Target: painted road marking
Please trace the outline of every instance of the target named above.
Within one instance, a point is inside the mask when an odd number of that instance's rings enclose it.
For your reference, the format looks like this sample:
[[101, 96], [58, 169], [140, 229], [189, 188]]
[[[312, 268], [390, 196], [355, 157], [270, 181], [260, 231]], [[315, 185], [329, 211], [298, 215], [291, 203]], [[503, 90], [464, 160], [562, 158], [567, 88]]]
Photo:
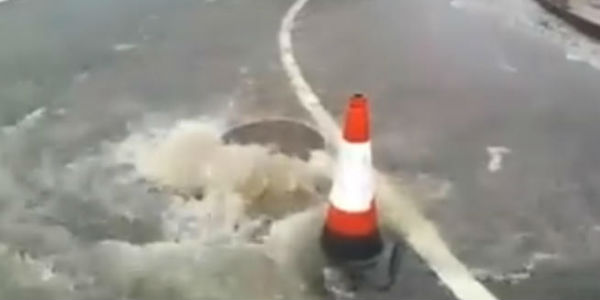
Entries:
[[[458, 299], [465, 300], [477, 299], [482, 300], [495, 300], [495, 296], [473, 277], [464, 264], [455, 257], [440, 236], [436, 226], [424, 216], [403, 191], [388, 178], [378, 173], [378, 199], [383, 209], [385, 220], [404, 235], [409, 243]], [[334, 149], [338, 147], [341, 138], [340, 129], [334, 119], [323, 107], [320, 100], [303, 76], [300, 68], [294, 56], [291, 34], [294, 28], [294, 21], [296, 17], [309, 0], [297, 0], [286, 13], [282, 21], [279, 36], [280, 58], [291, 85], [303, 107], [310, 113], [322, 133]]]

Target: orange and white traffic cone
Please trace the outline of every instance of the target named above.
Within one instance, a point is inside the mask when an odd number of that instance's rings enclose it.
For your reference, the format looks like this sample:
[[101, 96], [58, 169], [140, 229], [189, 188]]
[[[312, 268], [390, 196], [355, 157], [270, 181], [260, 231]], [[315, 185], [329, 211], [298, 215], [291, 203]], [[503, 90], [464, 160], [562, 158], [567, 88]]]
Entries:
[[375, 203], [375, 184], [371, 153], [369, 109], [368, 101], [362, 94], [356, 94], [350, 99], [347, 110], [342, 142], [338, 150], [337, 166], [329, 199], [329, 206], [325, 224], [321, 238], [321, 244], [324, 252], [330, 260], [340, 262], [365, 261], [376, 257], [382, 252], [383, 243], [378, 226], [377, 215]]

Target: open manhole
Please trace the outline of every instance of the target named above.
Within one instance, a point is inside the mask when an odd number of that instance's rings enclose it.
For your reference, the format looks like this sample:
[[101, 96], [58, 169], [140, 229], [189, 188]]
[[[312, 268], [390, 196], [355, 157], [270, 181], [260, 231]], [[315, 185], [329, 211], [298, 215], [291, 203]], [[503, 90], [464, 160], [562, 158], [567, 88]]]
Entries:
[[233, 143], [245, 145], [250, 144], [259, 144], [271, 147], [280, 152], [287, 155], [297, 157], [304, 160], [308, 160], [311, 151], [315, 150], [324, 149], [325, 141], [322, 135], [313, 128], [307, 125], [297, 121], [281, 119], [274, 119], [270, 120], [262, 120], [241, 125], [233, 128], [225, 133], [222, 138], [225, 143]]

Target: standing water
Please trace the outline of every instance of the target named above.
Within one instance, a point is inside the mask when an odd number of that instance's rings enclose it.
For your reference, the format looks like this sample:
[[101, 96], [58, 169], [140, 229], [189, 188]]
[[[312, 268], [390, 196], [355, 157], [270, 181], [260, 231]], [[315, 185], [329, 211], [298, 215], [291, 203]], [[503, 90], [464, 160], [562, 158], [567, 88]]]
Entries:
[[[278, 60], [277, 36], [281, 20], [292, 1], [270, 0], [51, 0], [0, 1], [0, 299], [82, 299], [317, 298], [322, 295], [317, 283], [322, 262], [316, 247], [321, 221], [322, 186], [328, 185], [329, 158], [321, 152], [313, 152], [306, 162], [260, 146], [223, 144], [219, 137], [229, 128], [251, 120], [272, 117], [303, 119], [303, 110], [297, 106]], [[472, 202], [461, 202], [469, 192], [453, 200], [459, 206], [444, 206], [437, 200], [451, 197], [458, 184], [422, 173], [416, 181], [435, 208], [445, 208], [441, 219], [448, 241], [472, 269], [473, 273], [497, 293], [516, 297], [541, 291], [546, 296], [570, 295], [579, 298], [596, 295], [598, 227], [594, 210], [577, 202], [594, 197], [595, 170], [587, 180], [533, 180], [531, 186], [553, 185], [550, 189], [525, 189], [525, 197], [491, 197], [474, 192]], [[559, 45], [566, 59], [599, 67], [597, 43], [574, 32], [527, 0], [455, 0], [444, 3], [439, 16], [481, 16], [496, 15], [502, 27], [518, 28]], [[546, 149], [527, 157], [519, 147], [493, 143], [482, 148], [482, 156], [491, 158], [482, 170], [503, 175], [518, 158], [537, 166], [559, 161]], [[538, 70], [538, 65], [529, 66], [528, 57], [541, 54], [524, 42], [524, 56], [494, 51], [491, 63], [512, 78], [527, 70]], [[595, 123], [569, 113], [573, 131], [583, 132], [582, 153], [597, 157], [593, 141]], [[563, 103], [544, 89], [557, 83], [543, 76], [539, 81], [518, 80], [541, 95], [536, 105]], [[553, 108], [557, 111], [594, 113], [584, 96]], [[444, 50], [463, 49], [463, 35], [450, 35], [430, 41]], [[472, 70], [472, 78], [484, 78], [490, 74], [470, 57], [462, 60], [461, 72]], [[337, 55], [316, 69], [336, 71], [334, 83], [346, 80], [335, 63], [345, 55]], [[380, 4], [398, 20], [393, 1], [355, 1], [362, 5]], [[438, 7], [439, 1], [406, 1], [399, 5]], [[438, 155], [434, 161], [438, 167], [455, 164], [451, 156]], [[536, 128], [527, 121], [509, 129], [510, 134]], [[345, 90], [320, 81], [319, 93]], [[306, 39], [305, 24], [299, 21], [296, 39]], [[420, 101], [414, 108], [429, 116], [433, 111]], [[572, 165], [576, 169], [590, 165], [590, 161], [577, 158]], [[406, 56], [411, 45], [402, 39], [402, 50], [392, 53]], [[538, 172], [561, 174], [551, 165]], [[418, 139], [426, 137], [427, 126], [418, 128]], [[390, 85], [376, 72], [377, 86]], [[470, 160], [459, 164], [456, 174], [461, 174]], [[499, 217], [498, 211], [506, 213], [500, 223], [489, 222]], [[561, 75], [584, 74], [578, 64], [576, 70]], [[525, 223], [505, 221], [513, 214]], [[440, 60], [441, 72], [453, 66]], [[430, 84], [429, 75], [414, 85]], [[546, 153], [552, 160], [531, 159]], [[392, 46], [387, 34], [382, 47]], [[319, 32], [310, 36], [331, 40]], [[419, 149], [413, 143], [401, 150]], [[424, 32], [409, 32], [409, 39]], [[570, 197], [581, 190], [585, 197]], [[399, 130], [389, 135], [397, 140]], [[335, 23], [327, 18], [327, 29]]]
[[[295, 115], [289, 108], [257, 108], [258, 96], [268, 100], [289, 97], [275, 78], [282, 78], [272, 54], [280, 16], [287, 5], [262, 0], [251, 4], [234, 1], [142, 0], [125, 1], [69, 0], [44, 1], [20, 0], [0, 3], [0, 299], [215, 299], [248, 298], [252, 299], [315, 298], [322, 294], [316, 286], [322, 262], [317, 250], [322, 196], [318, 187], [328, 182], [329, 159], [321, 152], [313, 152], [309, 161], [289, 157], [262, 146], [225, 144], [219, 139], [229, 125], [264, 114]], [[212, 117], [197, 118], [198, 113]]]

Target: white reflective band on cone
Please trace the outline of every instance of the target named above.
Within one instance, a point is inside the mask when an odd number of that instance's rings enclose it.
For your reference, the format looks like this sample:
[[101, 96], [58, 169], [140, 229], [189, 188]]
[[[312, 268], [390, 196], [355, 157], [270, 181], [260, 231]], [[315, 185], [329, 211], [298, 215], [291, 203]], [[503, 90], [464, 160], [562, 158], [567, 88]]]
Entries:
[[371, 154], [371, 146], [370, 142], [362, 143], [351, 143], [343, 141], [340, 146], [338, 153], [338, 158], [333, 185], [329, 199], [332, 205], [340, 210], [348, 212], [366, 212], [371, 208], [375, 190]]

